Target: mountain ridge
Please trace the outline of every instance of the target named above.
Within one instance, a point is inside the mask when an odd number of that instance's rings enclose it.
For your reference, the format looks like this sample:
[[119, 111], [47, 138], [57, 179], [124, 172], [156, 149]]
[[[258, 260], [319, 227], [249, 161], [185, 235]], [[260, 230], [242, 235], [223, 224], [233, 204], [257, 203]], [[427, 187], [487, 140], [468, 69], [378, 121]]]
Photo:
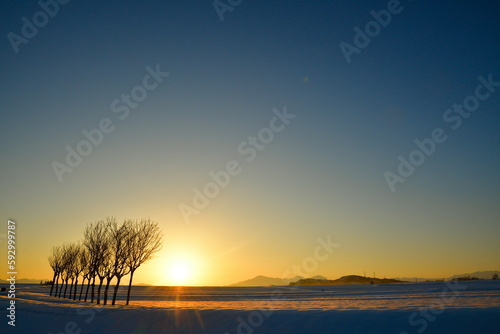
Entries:
[[377, 284], [400, 283], [405, 283], [405, 281], [399, 281], [401, 280], [382, 278], [384, 279], [377, 278], [373, 278], [356, 275], [346, 275], [348, 276], [343, 276], [335, 280], [321, 279], [302, 279], [298, 281], [289, 283], [290, 286], [299, 285], [337, 285], [360, 284]]
[[[435, 278], [409, 277], [399, 277], [383, 278], [385, 279], [367, 277], [355, 275], [346, 275], [334, 280], [327, 279], [326, 277], [319, 275], [307, 278], [301, 276], [297, 276], [287, 279], [275, 278], [262, 275], [258, 275], [253, 278], [228, 285], [231, 286], [260, 286], [283, 285], [287, 285], [298, 282], [300, 280], [321, 280], [330, 282], [335, 281], [341, 282], [340, 279], [347, 277], [356, 277], [365, 278], [369, 282], [372, 280], [391, 280], [403, 282], [415, 282], [434, 281], [451, 280], [455, 278], [468, 276], [472, 277], [476, 277], [480, 279], [492, 279], [494, 273], [500, 275], [500, 271], [478, 271], [471, 273], [459, 274], [447, 277]], [[345, 284], [345, 283], [332, 283], [334, 284]], [[346, 283], [348, 284], [357, 284], [355, 283]], [[379, 285], [383, 283], [375, 283]], [[333, 284], [331, 283], [325, 283], [328, 284]]]
[[287, 285], [291, 282], [293, 282], [305, 278], [301, 276], [297, 276], [290, 278], [284, 279], [280, 278], [276, 278], [260, 275], [258, 275], [253, 278], [235, 283], [234, 283], [228, 286], [260, 286], [283, 285]]

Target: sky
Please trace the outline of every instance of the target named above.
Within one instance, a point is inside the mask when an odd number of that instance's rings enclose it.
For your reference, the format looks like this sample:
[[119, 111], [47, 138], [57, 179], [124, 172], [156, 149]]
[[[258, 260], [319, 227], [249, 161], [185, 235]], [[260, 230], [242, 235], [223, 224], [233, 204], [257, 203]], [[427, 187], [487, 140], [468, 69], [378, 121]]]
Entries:
[[[500, 201], [500, 89], [499, 4], [491, 1], [278, 1], [125, 1], [72, 1], [65, 3], [7, 0], [0, 3], [1, 55], [0, 150], [1, 279], [6, 277], [7, 219], [16, 221], [17, 277], [43, 279], [53, 276], [46, 259], [52, 246], [81, 239], [86, 224], [111, 216], [122, 219], [152, 218], [164, 232], [164, 245], [157, 257], [138, 269], [133, 282], [170, 285], [225, 285], [258, 276], [322, 275], [332, 279], [351, 274], [375, 273], [379, 277], [444, 277], [478, 270], [499, 270]], [[68, 149], [77, 153], [67, 161]], [[461, 113], [453, 108], [465, 103]]]

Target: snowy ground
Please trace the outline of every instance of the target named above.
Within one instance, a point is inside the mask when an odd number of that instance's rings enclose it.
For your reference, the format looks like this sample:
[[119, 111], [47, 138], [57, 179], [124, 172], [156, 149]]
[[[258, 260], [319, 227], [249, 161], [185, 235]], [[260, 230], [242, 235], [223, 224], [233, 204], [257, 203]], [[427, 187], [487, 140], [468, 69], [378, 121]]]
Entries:
[[287, 287], [259, 288], [193, 288], [135, 287], [133, 305], [123, 306], [124, 290], [119, 295], [120, 305], [98, 308], [90, 303], [76, 302], [47, 296], [48, 288], [34, 285], [18, 286], [16, 297], [16, 328], [7, 325], [9, 300], [4, 291], [0, 295], [0, 305], [4, 313], [0, 333], [50, 333], [54, 334], [105, 333], [312, 333], [393, 333], [397, 334], [426, 333], [500, 333], [500, 281], [410, 284], [370, 286], [320, 286], [295, 289]]

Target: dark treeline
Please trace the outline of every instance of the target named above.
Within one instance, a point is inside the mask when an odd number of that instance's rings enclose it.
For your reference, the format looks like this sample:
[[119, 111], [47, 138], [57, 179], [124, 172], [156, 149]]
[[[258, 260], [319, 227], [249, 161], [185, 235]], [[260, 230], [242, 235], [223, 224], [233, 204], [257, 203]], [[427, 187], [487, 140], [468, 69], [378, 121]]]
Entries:
[[[120, 225], [113, 216], [106, 219], [90, 224], [85, 228], [83, 241], [74, 242], [53, 247], [48, 259], [54, 273], [51, 286], [50, 295], [58, 297], [94, 302], [106, 305], [108, 301], [108, 291], [112, 280], [117, 279], [114, 287], [111, 304], [115, 305], [118, 289], [123, 277], [129, 274], [129, 279], [126, 305], [129, 304], [131, 287], [135, 271], [144, 263], [151, 259], [155, 253], [159, 251], [162, 245], [162, 235], [158, 224], [149, 219], [135, 220], [126, 220]], [[80, 277], [80, 289], [78, 290]]]

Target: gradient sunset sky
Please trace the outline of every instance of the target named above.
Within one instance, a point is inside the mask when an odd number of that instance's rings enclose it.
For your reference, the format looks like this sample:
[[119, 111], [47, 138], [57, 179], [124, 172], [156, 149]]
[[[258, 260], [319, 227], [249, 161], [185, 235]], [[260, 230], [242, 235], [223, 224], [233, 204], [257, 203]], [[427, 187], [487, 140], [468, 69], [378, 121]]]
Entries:
[[[348, 63], [339, 46], [342, 41], [354, 45], [355, 28], [374, 20], [369, 11], [386, 9], [389, 1], [243, 1], [220, 19], [211, 1], [72, 1], [59, 7], [59, 12], [15, 53], [7, 36], [11, 32], [20, 35], [24, 16], [30, 20], [41, 8], [36, 1], [5, 1], [0, 4], [1, 54], [0, 147], [1, 279], [6, 273], [6, 224], [9, 217], [17, 222], [18, 278], [51, 278], [47, 257], [52, 246], [81, 239], [85, 225], [111, 215], [121, 219], [149, 217], [161, 224], [166, 243], [157, 258], [138, 270], [134, 283], [180, 284], [171, 278], [170, 267], [186, 262], [191, 270], [183, 285], [225, 285], [260, 275], [277, 277], [313, 254], [319, 238], [330, 238], [341, 246], [308, 276], [323, 275], [331, 279], [350, 274], [376, 273], [379, 277], [443, 277], [480, 270], [499, 270], [500, 238], [500, 86], [455, 130], [442, 118], [445, 111], [474, 93], [481, 76], [500, 82], [499, 5], [496, 1], [400, 1], [401, 12]], [[392, 193], [383, 174], [387, 171], [397, 173], [399, 154], [406, 158], [417, 148], [413, 140], [429, 138], [434, 128], [442, 128], [448, 138]], [[109, 118], [115, 128], [60, 183], [52, 167], [54, 161], [65, 163], [66, 145], [74, 148], [85, 138], [81, 131], [95, 129], [103, 118]], [[192, 205], [195, 188], [202, 189], [211, 179], [208, 173], [223, 170], [231, 159], [239, 162], [242, 170], [203, 210], [186, 222], [179, 209], [180, 204]], [[142, 83], [148, 67], [157, 67], [170, 74], [123, 120], [112, 110], [111, 103]], [[269, 125], [274, 109], [283, 110], [297, 116], [249, 163], [237, 146]]]

